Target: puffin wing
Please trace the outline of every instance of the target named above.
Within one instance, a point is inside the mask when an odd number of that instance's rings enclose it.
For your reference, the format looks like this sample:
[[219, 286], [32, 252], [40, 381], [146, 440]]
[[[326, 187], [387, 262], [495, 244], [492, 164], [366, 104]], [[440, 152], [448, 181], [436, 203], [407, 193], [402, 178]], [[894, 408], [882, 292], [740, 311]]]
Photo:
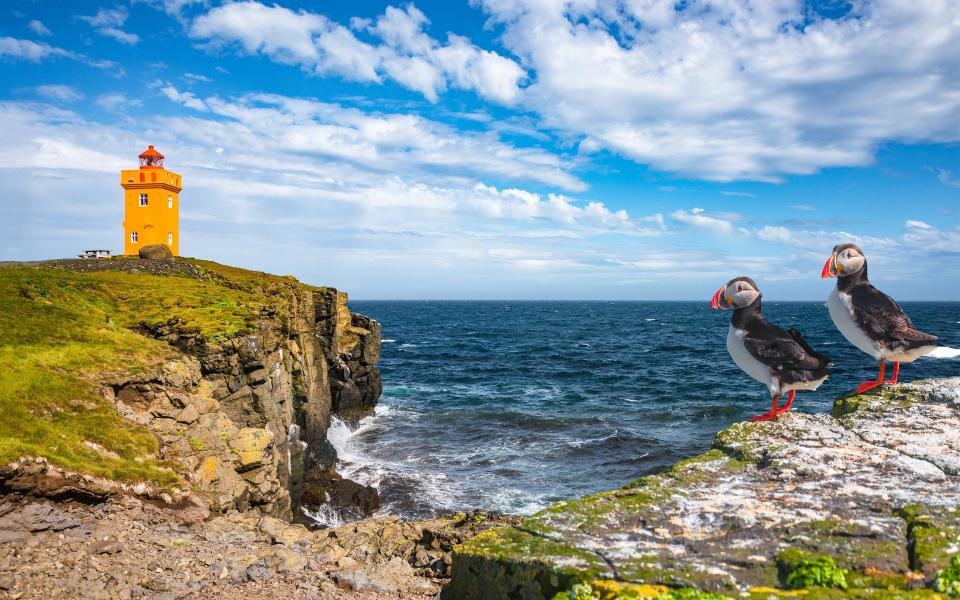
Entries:
[[824, 369], [830, 365], [830, 359], [824, 355], [811, 349], [799, 333], [795, 330], [786, 331], [779, 327], [768, 323], [764, 323], [753, 331], [749, 331], [744, 338], [744, 346], [752, 356], [775, 371], [797, 370], [802, 371], [808, 371]]
[[888, 344], [904, 344], [911, 347], [935, 344], [938, 338], [917, 330], [910, 319], [899, 305], [892, 298], [875, 288], [871, 283], [855, 286], [850, 292], [853, 318], [860, 328], [872, 339]]

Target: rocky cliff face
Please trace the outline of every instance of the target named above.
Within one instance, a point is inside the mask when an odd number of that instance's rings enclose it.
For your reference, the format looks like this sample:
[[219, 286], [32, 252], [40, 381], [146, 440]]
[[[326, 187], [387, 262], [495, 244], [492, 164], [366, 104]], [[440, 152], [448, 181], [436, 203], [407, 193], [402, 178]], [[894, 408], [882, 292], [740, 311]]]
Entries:
[[621, 489], [555, 505], [514, 526], [481, 534], [454, 552], [452, 581], [443, 598], [575, 598], [696, 597], [696, 591], [761, 598], [782, 595], [884, 597], [931, 594], [931, 588], [947, 592], [959, 574], [960, 541], [960, 378], [895, 386], [868, 395], [837, 400], [833, 416], [791, 413], [772, 423], [740, 424], [718, 434], [712, 451]]
[[[159, 374], [110, 382], [104, 391], [125, 415], [155, 431], [161, 438], [161, 456], [187, 466], [193, 481], [216, 512], [253, 510], [290, 519], [296, 511], [308, 480], [329, 480], [337, 454], [326, 438], [331, 414], [371, 410], [382, 392], [379, 369], [380, 327], [373, 319], [348, 312], [347, 295], [334, 289], [291, 288], [287, 292], [283, 309], [258, 315], [258, 332], [233, 339], [215, 341], [200, 339], [173, 323], [145, 332], [170, 344], [184, 352], [181, 359], [164, 364]], [[329, 498], [312, 494], [312, 502], [323, 502]]]
[[[297, 515], [301, 500], [364, 505], [353, 511], [358, 517], [376, 506], [376, 491], [355, 484], [347, 494], [329, 495], [322, 486], [340, 489], [349, 485], [335, 473], [336, 453], [326, 436], [332, 413], [351, 418], [373, 408], [382, 392], [379, 369], [380, 329], [378, 322], [347, 310], [347, 295], [334, 289], [308, 286], [294, 280], [186, 259], [173, 262], [140, 260], [94, 261], [98, 271], [122, 271], [105, 280], [87, 275], [91, 261], [58, 261], [50, 266], [83, 274], [50, 276], [60, 285], [76, 290], [71, 302], [84, 302], [94, 290], [105, 298], [108, 324], [127, 313], [136, 325], [123, 324], [153, 341], [155, 360], [142, 361], [134, 367], [79, 373], [84, 385], [91, 385], [127, 419], [154, 433], [159, 442], [158, 452], [148, 458], [174, 472], [186, 485], [164, 491], [162, 486], [121, 482], [63, 469], [41, 458], [25, 457], [0, 468], [0, 488], [30, 495], [103, 497], [118, 492], [166, 499], [169, 504], [195, 493], [212, 512], [248, 511], [290, 519]], [[25, 304], [29, 316], [45, 320], [43, 298]], [[84, 449], [108, 458], [115, 452], [89, 440]], [[25, 271], [24, 282], [42, 281], [41, 275]], [[119, 349], [120, 360], [129, 352]]]

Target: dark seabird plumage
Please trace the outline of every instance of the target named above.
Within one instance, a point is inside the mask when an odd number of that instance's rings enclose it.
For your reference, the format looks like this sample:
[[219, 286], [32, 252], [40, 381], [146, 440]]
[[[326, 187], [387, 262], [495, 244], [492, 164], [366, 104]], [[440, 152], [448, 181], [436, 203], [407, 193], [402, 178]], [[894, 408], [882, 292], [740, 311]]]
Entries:
[[[901, 362], [911, 362], [937, 349], [937, 338], [916, 329], [911, 320], [894, 300], [869, 283], [866, 259], [860, 248], [854, 243], [836, 245], [821, 274], [823, 278], [837, 277], [837, 285], [827, 302], [828, 310], [836, 326], [849, 342], [878, 361], [879, 373], [877, 380], [863, 382], [857, 389], [857, 394], [886, 383], [897, 383]], [[885, 362], [889, 360], [894, 362], [893, 378], [885, 381]]]
[[[714, 295], [711, 306], [717, 309], [735, 308], [727, 338], [727, 349], [736, 364], [747, 374], [768, 386], [772, 399], [771, 411], [750, 420], [770, 420], [790, 409], [796, 390], [816, 390], [830, 374], [831, 361], [827, 356], [812, 349], [799, 332], [793, 329], [785, 330], [767, 321], [762, 315], [762, 297], [755, 282], [747, 277], [738, 277], [729, 282]], [[782, 409], [777, 406], [781, 395], [788, 392], [790, 396], [787, 403]]]

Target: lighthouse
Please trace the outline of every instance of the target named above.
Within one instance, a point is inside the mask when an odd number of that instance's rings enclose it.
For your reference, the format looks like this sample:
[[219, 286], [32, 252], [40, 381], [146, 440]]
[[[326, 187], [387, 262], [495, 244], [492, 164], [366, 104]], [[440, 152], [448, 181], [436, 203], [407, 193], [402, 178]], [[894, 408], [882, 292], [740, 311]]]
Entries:
[[139, 155], [140, 169], [120, 170], [121, 184], [124, 190], [124, 255], [136, 255], [143, 246], [157, 244], [166, 245], [175, 257], [179, 255], [179, 193], [182, 188], [180, 175], [164, 168], [164, 156], [151, 145]]

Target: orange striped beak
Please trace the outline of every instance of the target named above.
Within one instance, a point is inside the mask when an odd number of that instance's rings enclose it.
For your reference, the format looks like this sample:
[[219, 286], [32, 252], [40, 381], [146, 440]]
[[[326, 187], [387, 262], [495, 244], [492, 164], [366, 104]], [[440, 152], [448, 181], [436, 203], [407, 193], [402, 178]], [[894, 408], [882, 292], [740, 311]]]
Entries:
[[725, 287], [721, 287], [713, 296], [711, 302], [711, 308], [718, 310], [722, 310], [724, 307], [720, 305], [721, 297], [725, 291]]
[[827, 260], [823, 268], [821, 275], [821, 279], [827, 279], [836, 276], [836, 271], [834, 267], [835, 261], [835, 255], [831, 255]]

